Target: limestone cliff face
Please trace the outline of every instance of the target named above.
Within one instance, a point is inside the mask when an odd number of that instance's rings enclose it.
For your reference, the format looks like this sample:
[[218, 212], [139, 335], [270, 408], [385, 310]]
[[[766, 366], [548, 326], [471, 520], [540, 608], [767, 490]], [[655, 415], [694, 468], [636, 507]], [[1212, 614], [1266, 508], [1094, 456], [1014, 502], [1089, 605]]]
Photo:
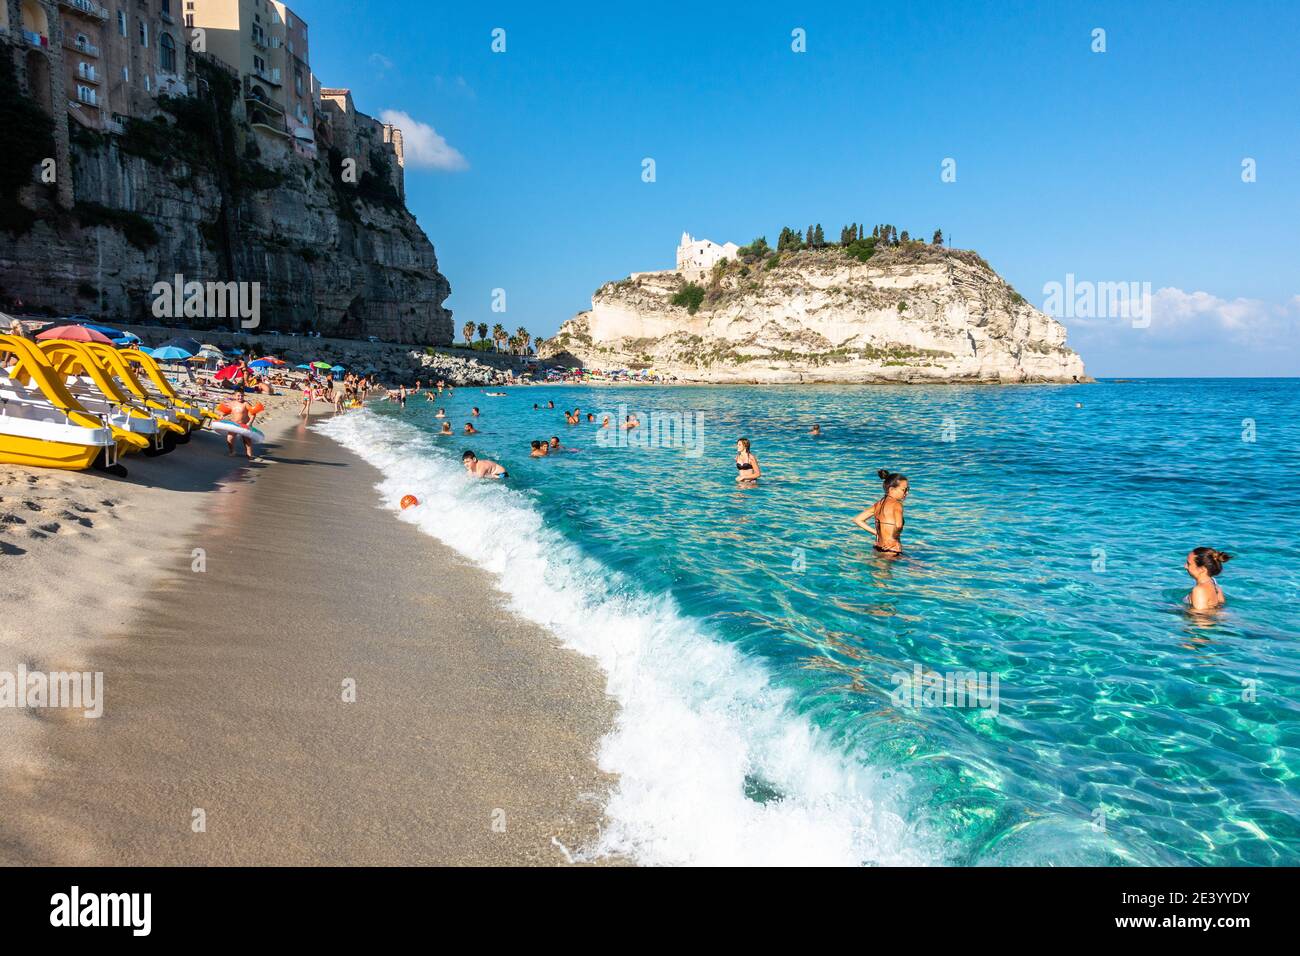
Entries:
[[672, 302], [688, 285], [677, 272], [643, 273], [601, 287], [593, 298], [592, 308], [567, 321], [543, 347], [543, 357], [607, 369], [649, 367], [687, 382], [780, 383], [821, 382], [1069, 382], [1087, 379], [1081, 358], [1066, 346], [1064, 326], [1030, 306], [975, 253], [921, 245], [883, 248], [863, 263], [836, 248], [788, 253], [763, 263], [726, 262], [701, 283], [705, 295], [694, 314]]
[[[453, 336], [451, 312], [442, 306], [451, 289], [438, 268], [434, 247], [396, 194], [375, 176], [357, 186], [340, 183], [337, 156], [270, 155], [247, 130], [237, 100], [229, 96], [222, 114], [204, 115], [205, 104], [190, 100], [144, 124], [135, 120], [122, 135], [101, 135], [74, 128], [70, 144], [76, 206], [71, 211], [59, 208], [51, 190], [33, 183], [17, 197], [36, 219], [25, 231], [0, 229], [0, 297], [10, 309], [55, 315], [84, 313], [115, 325], [152, 319], [153, 285], [181, 274], [187, 282], [260, 282], [261, 329], [310, 330], [341, 337], [376, 336], [387, 341], [418, 344], [449, 344]], [[184, 323], [198, 328], [210, 323], [206, 319]]]

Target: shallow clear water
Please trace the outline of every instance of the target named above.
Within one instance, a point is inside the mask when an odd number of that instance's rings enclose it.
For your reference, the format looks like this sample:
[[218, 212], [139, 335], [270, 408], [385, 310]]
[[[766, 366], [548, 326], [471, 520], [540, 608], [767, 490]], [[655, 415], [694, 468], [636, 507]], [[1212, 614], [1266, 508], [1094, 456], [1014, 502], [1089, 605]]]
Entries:
[[[1148, 380], [1073, 387], [515, 388], [503, 399], [465, 388], [448, 400], [378, 405], [321, 427], [382, 468], [387, 503], [414, 492], [425, 504], [402, 514], [498, 574], [514, 609], [545, 624], [604, 667], [623, 712], [599, 759], [622, 778], [602, 847], [653, 862], [1300, 864], [1300, 424], [1297, 380]], [[623, 404], [647, 422], [655, 411], [703, 416], [703, 448], [601, 447], [585, 412], [617, 416]], [[849, 520], [880, 496], [879, 467], [910, 476], [904, 558], [883, 559]], [[1207, 544], [1236, 555], [1221, 577], [1227, 609], [1200, 621], [1184, 611], [1186, 551]], [[917, 667], [941, 674], [973, 671], [998, 686], [983, 706], [917, 706], [926, 699], [895, 694]], [[759, 488], [737, 489], [733, 459], [736, 436], [750, 436], [765, 473]], [[469, 482], [457, 462], [466, 446], [509, 467], [505, 483]], [[473, 404], [482, 408], [479, 437], [437, 438], [434, 410], [443, 405], [459, 433]], [[538, 460], [528, 458], [528, 440], [556, 435], [576, 451]], [[560, 408], [582, 407], [584, 425], [566, 426]]]

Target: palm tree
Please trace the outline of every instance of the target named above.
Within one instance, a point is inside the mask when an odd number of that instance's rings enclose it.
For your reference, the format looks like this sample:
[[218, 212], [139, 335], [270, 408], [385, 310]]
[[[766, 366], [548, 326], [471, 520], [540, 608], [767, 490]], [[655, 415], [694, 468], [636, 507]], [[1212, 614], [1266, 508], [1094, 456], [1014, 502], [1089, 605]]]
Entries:
[[516, 336], [518, 337], [520, 345], [520, 354], [527, 354], [528, 345], [531, 340], [530, 334], [524, 327], [520, 326], [516, 331]]
[[502, 324], [498, 323], [492, 328], [492, 337], [499, 352], [501, 343], [509, 337]]
[[540, 355], [540, 352], [546, 339], [540, 336], [534, 338], [532, 342], [534, 353]]
[[467, 321], [462, 329], [463, 336], [467, 346], [471, 345], [473, 336], [476, 328], [475, 323], [471, 321]]
[[485, 323], [479, 323], [476, 328], [477, 334], [481, 342], [486, 339], [489, 329], [488, 325]]
[[520, 344], [520, 338], [516, 335], [511, 335], [508, 339], [509, 354], [514, 355]]

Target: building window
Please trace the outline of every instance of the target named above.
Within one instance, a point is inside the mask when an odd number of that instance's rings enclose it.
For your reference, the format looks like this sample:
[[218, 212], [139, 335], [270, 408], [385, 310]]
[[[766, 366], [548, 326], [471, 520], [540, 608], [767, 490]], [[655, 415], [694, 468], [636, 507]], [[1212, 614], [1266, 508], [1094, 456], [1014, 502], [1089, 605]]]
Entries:
[[295, 90], [300, 97], [304, 92], [303, 79], [303, 74], [301, 68], [295, 68]]
[[117, 12], [117, 17], [119, 33], [121, 36], [126, 37], [128, 33], [127, 15], [125, 11], [119, 9]]
[[146, 92], [152, 92], [152, 85], [150, 76], [147, 73], [144, 77], [144, 84]]
[[123, 65], [122, 70], [122, 80], [128, 83], [130, 79], [129, 68]]
[[176, 73], [176, 50], [174, 41], [170, 34], [164, 33], [159, 37], [160, 47], [160, 65], [163, 72]]
[[147, 48], [149, 45], [148, 24], [144, 21], [140, 21], [139, 26], [139, 35], [140, 45]]

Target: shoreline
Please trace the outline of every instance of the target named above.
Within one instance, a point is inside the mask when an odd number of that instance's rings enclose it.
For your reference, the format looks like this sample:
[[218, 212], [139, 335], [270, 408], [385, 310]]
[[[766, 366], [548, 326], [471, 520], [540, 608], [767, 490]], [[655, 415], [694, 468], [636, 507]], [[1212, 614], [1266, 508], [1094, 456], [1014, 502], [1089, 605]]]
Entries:
[[[3, 709], [6, 818], [0, 825], [0, 863], [12, 864], [563, 864], [597, 839], [612, 780], [595, 765], [596, 744], [613, 723], [614, 709], [598, 667], [507, 610], [487, 574], [381, 508], [374, 489], [380, 473], [333, 441], [307, 428], [295, 416], [296, 396], [286, 396], [268, 425], [263, 466], [230, 461], [208, 432], [169, 456], [133, 465], [125, 482], [94, 474], [13, 473], [0, 489], [0, 511], [20, 496], [60, 498], [66, 513], [89, 521], [26, 543], [6, 532], [0, 588], [12, 628], [0, 648], [0, 669], [103, 671], [104, 717], [86, 720], [78, 712]], [[193, 572], [193, 548], [204, 548], [206, 570]], [[343, 680], [355, 680], [356, 702], [343, 702]], [[194, 810], [203, 809], [206, 832], [191, 832]]]

